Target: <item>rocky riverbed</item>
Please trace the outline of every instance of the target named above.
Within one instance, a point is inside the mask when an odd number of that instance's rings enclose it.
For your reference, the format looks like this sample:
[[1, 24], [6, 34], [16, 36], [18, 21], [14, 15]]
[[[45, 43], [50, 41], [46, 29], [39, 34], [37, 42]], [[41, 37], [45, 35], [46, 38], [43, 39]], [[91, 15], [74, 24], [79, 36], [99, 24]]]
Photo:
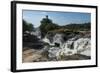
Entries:
[[[40, 30], [39, 33], [35, 32], [37, 33], [33, 32], [28, 34], [31, 34], [27, 37], [32, 38], [28, 43], [27, 41], [23, 43], [23, 56], [22, 54], [23, 61], [24, 63], [29, 62], [39, 62], [54, 61], [73, 60], [86, 60], [91, 59], [91, 34], [86, 32], [85, 33], [81, 33], [75, 34], [77, 33], [71, 33], [67, 35], [68, 34], [58, 33], [51, 33], [53, 32], [46, 34], [44, 38], [41, 38]], [[23, 37], [26, 39], [28, 38]]]

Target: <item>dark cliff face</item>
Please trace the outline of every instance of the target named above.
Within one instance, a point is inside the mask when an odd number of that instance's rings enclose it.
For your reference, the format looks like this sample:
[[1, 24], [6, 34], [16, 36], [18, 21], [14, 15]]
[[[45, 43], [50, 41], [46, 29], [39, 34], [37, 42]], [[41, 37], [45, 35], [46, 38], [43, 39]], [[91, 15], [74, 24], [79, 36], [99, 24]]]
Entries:
[[23, 39], [23, 47], [27, 47], [35, 49], [42, 49], [43, 48], [45, 43], [41, 41], [42, 40], [36, 37], [38, 36], [32, 35], [29, 33], [27, 33], [22, 36], [24, 36]]
[[23, 36], [23, 42], [31, 42], [35, 43], [40, 40], [34, 35], [29, 34], [31, 33], [25, 33]]

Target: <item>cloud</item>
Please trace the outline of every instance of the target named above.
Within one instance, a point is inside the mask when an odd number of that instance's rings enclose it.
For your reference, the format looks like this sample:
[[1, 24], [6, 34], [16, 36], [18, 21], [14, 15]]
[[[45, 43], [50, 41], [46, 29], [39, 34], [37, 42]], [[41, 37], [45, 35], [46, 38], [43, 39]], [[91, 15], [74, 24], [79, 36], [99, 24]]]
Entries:
[[41, 14], [45, 15], [49, 15], [48, 14], [47, 12], [41, 12]]

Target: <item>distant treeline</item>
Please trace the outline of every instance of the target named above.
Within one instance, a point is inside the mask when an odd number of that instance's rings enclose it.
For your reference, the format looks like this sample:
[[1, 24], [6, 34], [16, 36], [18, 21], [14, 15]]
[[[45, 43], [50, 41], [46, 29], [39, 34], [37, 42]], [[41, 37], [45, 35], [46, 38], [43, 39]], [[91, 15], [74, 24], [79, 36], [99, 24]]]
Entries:
[[69, 24], [61, 27], [64, 28], [70, 29], [74, 29], [79, 30], [77, 29], [84, 30], [90, 30], [91, 28], [91, 23], [89, 22], [87, 23], [75, 24]]
[[[81, 31], [79, 30], [84, 31], [90, 31], [91, 27], [91, 23], [89, 23], [91, 22], [78, 24], [74, 23], [76, 24], [72, 23], [74, 24], [69, 24], [62, 26], [59, 25], [61, 24], [57, 24], [53, 23], [53, 21], [52, 20], [48, 18], [48, 16], [45, 17], [47, 18], [43, 18], [40, 22], [40, 26], [37, 28], [40, 28], [41, 31], [43, 36], [46, 36], [44, 35], [51, 31], [55, 31], [59, 32], [66, 31], [64, 32], [71, 31]], [[23, 29], [24, 33], [26, 31], [33, 31], [34, 29], [34, 25], [33, 27], [34, 24], [26, 22], [23, 18]]]

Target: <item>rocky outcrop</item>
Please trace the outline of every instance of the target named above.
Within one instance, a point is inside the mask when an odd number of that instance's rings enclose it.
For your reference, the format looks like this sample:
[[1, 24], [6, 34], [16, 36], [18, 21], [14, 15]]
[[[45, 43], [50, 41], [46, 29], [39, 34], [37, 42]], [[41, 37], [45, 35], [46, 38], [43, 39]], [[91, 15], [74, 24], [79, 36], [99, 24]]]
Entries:
[[[71, 38], [68, 40], [64, 40], [65, 35], [61, 34], [55, 34], [55, 36], [54, 34], [52, 38], [51, 36], [51, 39], [45, 37], [43, 40], [45, 42], [49, 43], [49, 47], [47, 47], [48, 51], [49, 55], [48, 53], [49, 58], [58, 60], [62, 57], [60, 56], [68, 56], [72, 55], [77, 54], [88, 56], [90, 57], [91, 55], [91, 42], [90, 44], [91, 40], [90, 37], [86, 37], [86, 34], [84, 38], [84, 36], [77, 35], [72, 38]], [[57, 47], [58, 46], [55, 46], [55, 43], [57, 43], [61, 45]], [[49, 41], [52, 39], [52, 42]], [[53, 45], [51, 48], [50, 45]]]
[[[32, 41], [33, 39], [33, 42], [32, 42], [25, 43], [27, 42], [24, 42], [24, 46], [25, 44], [26, 43], [26, 47], [29, 43], [29, 45], [28, 47], [33, 49], [31, 55], [29, 57], [25, 57], [24, 60], [24, 62], [29, 62], [27, 61], [33, 62], [48, 61], [53, 61], [68, 60], [83, 60], [90, 59], [91, 57], [91, 40], [90, 33], [88, 34], [77, 34], [71, 33], [73, 34], [56, 33], [52, 33], [46, 34], [44, 38], [42, 39], [37, 37], [37, 35], [31, 33], [31, 35], [30, 33], [32, 39], [29, 40]], [[24, 52], [27, 51], [29, 50], [24, 50]], [[34, 52], [33, 50], [34, 50], [36, 51]], [[27, 55], [26, 52], [25, 54]]]

